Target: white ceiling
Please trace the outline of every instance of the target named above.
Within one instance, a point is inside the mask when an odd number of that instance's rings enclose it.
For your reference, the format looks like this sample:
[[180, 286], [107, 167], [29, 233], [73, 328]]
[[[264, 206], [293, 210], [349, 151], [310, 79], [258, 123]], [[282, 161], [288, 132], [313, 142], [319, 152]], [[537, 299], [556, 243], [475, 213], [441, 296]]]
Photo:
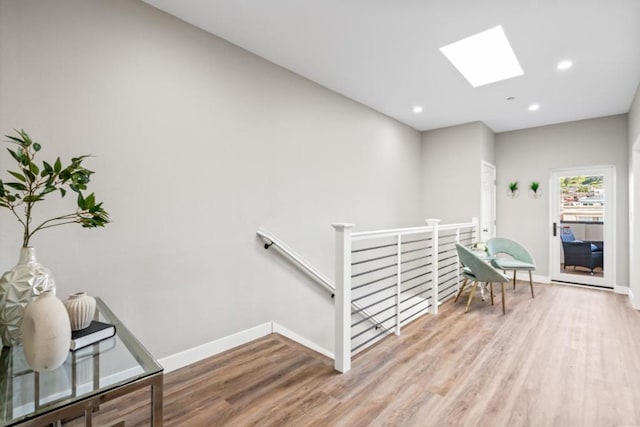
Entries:
[[[143, 0], [150, 4], [322, 85], [420, 130], [425, 130], [481, 120], [497, 132], [628, 112], [634, 93], [640, 82], [640, 0], [178, 0]], [[523, 76], [473, 89], [438, 49], [442, 46], [501, 24], [525, 72]], [[556, 64], [564, 58], [573, 60], [574, 68], [564, 72], [556, 71]], [[526, 108], [533, 102], [541, 105], [540, 111], [531, 112]], [[412, 112], [413, 105], [422, 105], [425, 109], [420, 115]]]

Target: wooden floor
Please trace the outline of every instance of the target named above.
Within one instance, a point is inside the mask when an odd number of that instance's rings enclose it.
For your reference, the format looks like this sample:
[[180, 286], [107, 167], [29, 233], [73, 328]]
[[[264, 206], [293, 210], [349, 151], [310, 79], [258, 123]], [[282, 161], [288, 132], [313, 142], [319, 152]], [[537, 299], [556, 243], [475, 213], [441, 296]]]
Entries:
[[[507, 314], [503, 317], [498, 297], [495, 307], [478, 298], [465, 316], [464, 301], [444, 303], [438, 316], [426, 316], [403, 329], [401, 336], [393, 336], [354, 359], [352, 371], [343, 375], [334, 372], [332, 362], [278, 335], [273, 335], [166, 375], [164, 417], [165, 426], [545, 426], [589, 426], [640, 425], [640, 313], [631, 309], [627, 297], [603, 291], [556, 285], [535, 285], [536, 299], [531, 299], [528, 284], [520, 283], [515, 291], [509, 286], [507, 293]], [[96, 420], [97, 425], [112, 425], [126, 418], [126, 426], [148, 425], [148, 395], [139, 395], [104, 405]]]

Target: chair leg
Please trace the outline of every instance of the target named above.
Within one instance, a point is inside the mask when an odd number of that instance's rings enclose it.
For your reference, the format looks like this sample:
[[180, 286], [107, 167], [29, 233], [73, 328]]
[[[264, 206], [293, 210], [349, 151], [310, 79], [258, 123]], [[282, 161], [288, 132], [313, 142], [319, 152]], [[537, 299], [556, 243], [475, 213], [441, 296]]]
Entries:
[[464, 289], [467, 284], [468, 280], [469, 279], [465, 278], [461, 287], [454, 301], [454, 303], [457, 302]]
[[469, 309], [471, 302], [475, 293], [475, 292], [477, 285], [478, 282], [474, 280], [471, 292], [466, 306], [465, 313], [467, 313]]
[[505, 289], [504, 282], [501, 282], [502, 292], [502, 303], [503, 315], [507, 314], [506, 313], [505, 302]]
[[532, 298], [534, 298], [534, 292], [532, 280], [532, 275], [531, 270], [528, 270], [529, 274], [530, 286]]
[[514, 270], [513, 273], [513, 288], [515, 291], [516, 285], [516, 270]]
[[494, 299], [493, 286], [493, 282], [491, 282], [489, 283], [490, 287], [491, 304], [492, 305], [494, 305]]

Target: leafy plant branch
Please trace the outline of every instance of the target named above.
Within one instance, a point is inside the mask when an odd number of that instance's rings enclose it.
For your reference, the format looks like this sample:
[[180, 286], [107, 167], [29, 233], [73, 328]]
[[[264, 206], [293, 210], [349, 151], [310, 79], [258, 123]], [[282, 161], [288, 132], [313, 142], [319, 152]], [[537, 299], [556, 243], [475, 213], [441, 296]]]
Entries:
[[[64, 167], [59, 157], [52, 164], [43, 160], [42, 166], [38, 166], [35, 161], [36, 154], [42, 149], [41, 145], [33, 140], [24, 130], [16, 130], [17, 136], [6, 135], [9, 142], [18, 146], [14, 149], [6, 148], [11, 156], [17, 163], [17, 170], [10, 170], [6, 171], [15, 179], [4, 183], [0, 178], [0, 206], [9, 209], [23, 227], [23, 247], [28, 247], [30, 240], [34, 234], [41, 230], [73, 223], [77, 223], [86, 228], [102, 227], [110, 221], [108, 213], [103, 209], [102, 204], [97, 202], [93, 192], [85, 197], [83, 193], [91, 179], [93, 172], [83, 167], [82, 162], [88, 155], [81, 156], [72, 158], [69, 165]], [[63, 199], [69, 189], [77, 194], [77, 206], [74, 212], [48, 219], [36, 226], [32, 226], [33, 210], [36, 204], [43, 201], [48, 194], [58, 191]]]

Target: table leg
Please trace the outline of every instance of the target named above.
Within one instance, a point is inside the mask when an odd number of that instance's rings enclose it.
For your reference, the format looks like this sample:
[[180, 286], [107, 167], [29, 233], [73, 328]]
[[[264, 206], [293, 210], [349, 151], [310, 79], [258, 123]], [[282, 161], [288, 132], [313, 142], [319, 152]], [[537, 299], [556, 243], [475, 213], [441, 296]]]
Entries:
[[163, 376], [159, 375], [157, 381], [151, 384], [151, 425], [155, 427], [162, 427], [163, 423]]

